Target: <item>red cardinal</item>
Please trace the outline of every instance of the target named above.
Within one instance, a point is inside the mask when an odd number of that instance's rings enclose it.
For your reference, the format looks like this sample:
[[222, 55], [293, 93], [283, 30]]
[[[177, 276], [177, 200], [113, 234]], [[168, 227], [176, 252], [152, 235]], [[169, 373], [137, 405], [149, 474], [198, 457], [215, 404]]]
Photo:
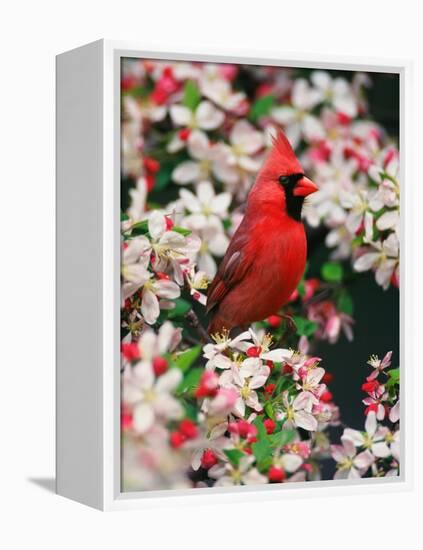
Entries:
[[316, 191], [318, 186], [305, 176], [301, 166], [284, 134], [280, 132], [274, 141], [272, 149], [257, 177], [256, 181], [248, 196], [245, 214], [241, 224], [235, 233], [208, 291], [207, 310], [213, 316], [208, 328], [209, 334], [221, 333], [224, 329], [230, 330], [235, 327], [243, 327], [264, 319], [278, 311], [289, 299], [302, 277], [305, 267], [307, 251], [306, 235], [301, 218], [301, 211], [305, 197]]

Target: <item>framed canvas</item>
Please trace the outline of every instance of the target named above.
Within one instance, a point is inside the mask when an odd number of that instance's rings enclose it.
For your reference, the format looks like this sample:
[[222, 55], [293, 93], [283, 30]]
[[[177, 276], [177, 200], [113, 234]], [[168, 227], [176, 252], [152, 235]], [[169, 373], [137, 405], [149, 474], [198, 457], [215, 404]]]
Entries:
[[243, 501], [248, 498], [275, 499], [297, 496], [364, 493], [410, 489], [412, 481], [412, 368], [410, 344], [410, 292], [411, 186], [409, 157], [410, 67], [408, 62], [271, 53], [260, 59], [251, 52], [190, 52], [148, 51], [138, 45], [101, 40], [57, 56], [57, 493], [104, 510], [182, 503], [190, 505], [206, 501]]

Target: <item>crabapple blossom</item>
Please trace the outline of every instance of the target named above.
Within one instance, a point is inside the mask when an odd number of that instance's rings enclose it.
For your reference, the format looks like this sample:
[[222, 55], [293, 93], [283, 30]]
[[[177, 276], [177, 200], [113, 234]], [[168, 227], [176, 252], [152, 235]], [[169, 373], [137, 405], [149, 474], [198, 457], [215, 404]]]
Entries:
[[222, 73], [217, 65], [206, 65], [200, 77], [199, 83], [202, 94], [220, 107], [227, 111], [236, 111], [246, 99], [244, 92], [234, 92], [232, 89], [231, 84], [227, 79], [222, 77]]
[[250, 485], [263, 484], [267, 483], [267, 478], [258, 471], [253, 465], [255, 460], [253, 456], [243, 456], [240, 460], [238, 466], [235, 466], [229, 462], [213, 466], [209, 471], [209, 476], [217, 480], [214, 486]]
[[344, 435], [341, 439], [342, 445], [332, 445], [331, 450], [332, 458], [337, 462], [337, 470], [334, 476], [334, 479], [356, 479], [362, 477], [373, 463], [374, 461], [374, 457], [370, 451], [366, 450], [357, 454], [356, 447], [353, 441]]
[[142, 360], [132, 368], [126, 370], [123, 379], [123, 401], [133, 412], [133, 427], [136, 433], [145, 434], [153, 425], [156, 420], [166, 421], [170, 419], [177, 419], [182, 417], [183, 413], [183, 409], [180, 403], [172, 394], [183, 378], [179, 369], [170, 369], [156, 379], [151, 361], [146, 360]]
[[399, 244], [398, 239], [395, 233], [391, 233], [384, 241], [369, 242], [370, 248], [357, 258], [354, 263], [354, 269], [359, 272], [367, 271], [374, 268], [376, 280], [380, 286], [387, 290], [398, 263]]
[[291, 106], [286, 105], [274, 108], [271, 114], [272, 118], [278, 123], [283, 125], [288, 139], [295, 149], [303, 136], [312, 141], [322, 139], [326, 136], [320, 120], [309, 112], [320, 102], [321, 95], [319, 91], [310, 86], [308, 82], [304, 79], [297, 79], [293, 86], [291, 94]]
[[344, 435], [350, 439], [354, 444], [355, 446], [370, 450], [375, 457], [383, 458], [389, 456], [390, 452], [388, 447], [384, 439], [387, 432], [382, 428], [378, 428], [375, 411], [371, 411], [366, 417], [365, 428], [365, 432], [362, 432], [348, 428], [344, 429]]
[[310, 392], [301, 392], [295, 397], [290, 397], [287, 391], [285, 391], [282, 396], [281, 408], [277, 411], [277, 418], [284, 421], [284, 427], [288, 429], [292, 427], [298, 427], [310, 431], [316, 431], [318, 423], [312, 412], [312, 405], [318, 402], [317, 398]]
[[173, 179], [175, 183], [183, 185], [203, 181], [209, 179], [212, 173], [213, 165], [216, 159], [216, 151], [215, 147], [211, 145], [208, 136], [202, 131], [197, 129], [192, 131], [189, 135], [187, 142], [187, 149], [192, 160], [187, 160], [177, 165], [172, 174]]
[[310, 79], [315, 88], [320, 92], [322, 100], [330, 103], [335, 109], [337, 111], [346, 115], [351, 118], [355, 117], [357, 114], [357, 101], [352, 89], [346, 80], [342, 78], [332, 78], [328, 72], [324, 71], [314, 71], [311, 75]]
[[227, 211], [232, 198], [231, 194], [226, 192], [222, 193], [216, 195], [212, 184], [208, 181], [204, 181], [199, 183], [196, 189], [196, 194], [186, 189], [181, 189], [179, 193], [184, 207], [190, 214], [184, 218], [184, 225], [195, 231], [200, 230], [207, 226], [209, 219], [216, 217], [219, 219], [223, 219], [227, 217], [228, 213]]
[[170, 115], [173, 122], [176, 126], [183, 126], [191, 129], [212, 130], [216, 129], [223, 123], [225, 116], [223, 112], [218, 109], [209, 101], [202, 101], [196, 108], [195, 112], [185, 106], [175, 104], [170, 107]]

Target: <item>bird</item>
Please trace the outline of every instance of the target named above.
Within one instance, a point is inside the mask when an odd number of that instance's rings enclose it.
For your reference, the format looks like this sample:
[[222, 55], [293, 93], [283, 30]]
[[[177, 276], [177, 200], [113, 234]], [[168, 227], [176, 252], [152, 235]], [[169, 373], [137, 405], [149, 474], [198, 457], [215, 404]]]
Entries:
[[247, 197], [245, 212], [243, 219], [233, 236], [216, 273], [208, 289], [206, 311], [211, 317], [207, 332], [211, 337], [236, 328], [243, 329], [255, 322], [264, 320], [276, 312], [289, 301], [290, 297], [302, 278], [305, 268], [307, 256], [307, 243], [305, 229], [301, 218], [301, 214], [305, 198], [318, 190], [318, 186], [307, 177], [285, 134], [280, 130], [273, 139], [272, 147], [261, 168]]

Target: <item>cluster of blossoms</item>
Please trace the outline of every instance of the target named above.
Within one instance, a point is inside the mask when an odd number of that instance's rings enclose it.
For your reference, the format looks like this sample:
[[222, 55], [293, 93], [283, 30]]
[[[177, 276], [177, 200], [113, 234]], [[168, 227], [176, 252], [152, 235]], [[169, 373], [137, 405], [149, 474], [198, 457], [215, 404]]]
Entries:
[[[346, 279], [372, 269], [378, 286], [399, 285], [399, 208], [398, 151], [380, 126], [368, 118], [364, 92], [368, 77], [357, 73], [351, 82], [322, 71], [312, 71], [308, 78], [298, 78], [292, 69], [143, 60], [125, 60], [122, 72], [122, 381], [123, 482], [126, 490], [213, 486], [312, 480], [322, 477], [322, 460], [333, 458], [338, 465], [336, 477], [395, 475], [399, 461], [395, 370], [386, 371], [391, 357], [370, 360], [374, 370], [365, 384], [366, 432], [345, 429], [340, 446], [331, 445], [332, 428], [340, 425], [339, 411], [327, 386], [332, 379], [312, 350], [321, 339], [335, 345], [342, 333], [350, 342], [353, 338], [353, 304]], [[311, 265], [287, 305], [280, 311], [234, 338], [220, 333], [213, 342], [202, 347], [186, 318], [193, 309], [203, 322], [207, 288], [243, 215], [243, 205], [278, 127], [285, 131], [309, 176], [319, 184], [320, 190], [308, 198], [303, 213], [310, 232], [319, 228], [326, 259], [317, 274]], [[296, 324], [291, 331], [286, 315]]]
[[[364, 432], [348, 428], [344, 429], [341, 439], [341, 445], [331, 445], [331, 455], [337, 463], [337, 471], [334, 479], [347, 479], [359, 478], [368, 475], [375, 477], [392, 476], [397, 476], [399, 472], [400, 456], [400, 431], [399, 427], [400, 413], [399, 388], [399, 369], [387, 370], [391, 363], [391, 351], [381, 360], [376, 356], [371, 357], [368, 363], [373, 370], [362, 386], [363, 391], [368, 395], [362, 402], [367, 406], [365, 410], [366, 418]], [[380, 381], [378, 376], [383, 376], [384, 380]]]
[[172, 310], [175, 306], [174, 300], [180, 296], [182, 288], [186, 285], [191, 289], [191, 294], [199, 301], [205, 303], [205, 296], [198, 290], [207, 287], [208, 280], [204, 272], [196, 270], [195, 260], [201, 245], [200, 239], [186, 230], [176, 226], [170, 217], [164, 215], [159, 211], [153, 211], [145, 221], [134, 223], [125, 218], [123, 222], [122, 257], [122, 274], [123, 324], [131, 333], [138, 334], [144, 323], [153, 324], [157, 321], [161, 309]]
[[[205, 345], [203, 350], [204, 368], [187, 369], [186, 356], [190, 354], [189, 362], [196, 359], [191, 350], [174, 353], [181, 338], [180, 331], [167, 322], [160, 329], [157, 335], [150, 329], [143, 333], [139, 342], [124, 342], [122, 346], [123, 363], [122, 386], [122, 424], [126, 487], [131, 488], [136, 479], [149, 487], [215, 486], [295, 481], [320, 478], [319, 459], [329, 457], [328, 427], [339, 425], [339, 411], [325, 382], [332, 378], [319, 365], [320, 359], [286, 349], [270, 348], [273, 339], [267, 334], [256, 334], [251, 329], [232, 339], [226, 334], [216, 338], [216, 343]], [[160, 445], [153, 444], [161, 437]]]
[[[293, 78], [286, 69], [243, 67], [243, 71], [257, 83], [254, 101], [236, 86], [240, 70], [237, 66], [141, 61], [124, 65], [123, 88], [124, 121], [123, 126], [123, 172], [139, 181], [133, 193], [130, 215], [138, 214], [147, 190], [153, 190], [158, 170], [161, 189], [170, 183], [194, 187], [195, 194], [181, 189], [180, 197], [171, 206], [176, 211], [188, 213], [193, 230], [202, 236], [202, 263], [207, 274], [212, 277], [216, 268], [212, 256], [222, 257], [228, 242], [227, 238], [240, 221], [242, 214], [235, 208], [228, 212], [231, 201], [236, 205], [242, 203], [261, 165], [272, 135], [278, 127], [283, 128], [310, 176], [319, 183], [320, 190], [309, 198], [304, 215], [310, 226], [324, 225], [327, 229], [326, 245], [333, 250], [332, 257], [338, 260], [352, 258], [353, 269], [358, 272], [374, 269], [377, 283], [384, 288], [399, 283], [399, 157], [397, 149], [380, 126], [366, 117], [366, 105], [363, 88], [371, 84], [367, 75], [357, 73], [351, 82], [323, 71], [313, 71], [308, 78]], [[148, 136], [152, 123], [166, 128], [150, 147]], [[213, 199], [212, 188], [222, 188], [223, 192]], [[155, 160], [145, 155], [154, 154]]]

